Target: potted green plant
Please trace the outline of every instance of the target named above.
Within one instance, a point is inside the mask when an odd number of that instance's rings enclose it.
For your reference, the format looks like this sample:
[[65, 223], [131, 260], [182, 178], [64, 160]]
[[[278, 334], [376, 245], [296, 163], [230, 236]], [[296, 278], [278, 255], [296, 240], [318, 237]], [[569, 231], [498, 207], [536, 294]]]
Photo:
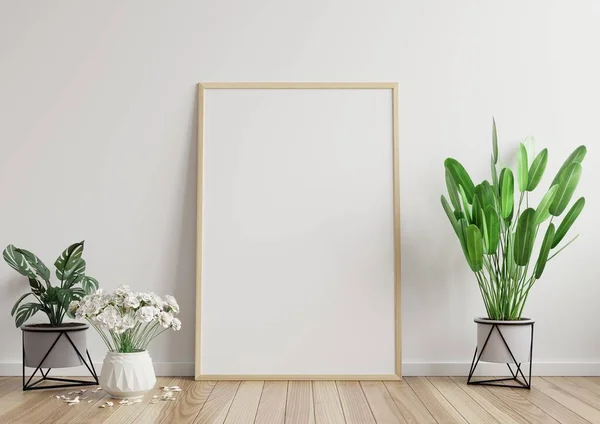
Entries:
[[[61, 285], [53, 286], [50, 281], [50, 271], [38, 257], [30, 251], [10, 245], [3, 251], [4, 260], [20, 274], [28, 278], [30, 291], [22, 295], [13, 306], [11, 314], [15, 319], [15, 325], [23, 330], [24, 366], [36, 368], [62, 368], [82, 365], [82, 361], [67, 338], [60, 337], [52, 349], [52, 346], [60, 333], [66, 331], [80, 353], [86, 353], [86, 330], [90, 327], [86, 324], [74, 322], [64, 323], [70, 302], [79, 299], [98, 289], [98, 282], [93, 278], [85, 274], [86, 263], [82, 256], [84, 248], [84, 241], [70, 245], [55, 261], [56, 275]], [[26, 324], [27, 320], [38, 312], [42, 312], [48, 317], [49, 323], [35, 324]], [[33, 297], [30, 302], [23, 303], [28, 297]], [[49, 356], [43, 358], [50, 350]]]
[[[478, 327], [478, 341], [476, 353], [480, 354], [478, 361], [517, 364], [531, 362], [533, 343], [533, 319], [521, 317], [531, 289], [542, 276], [548, 262], [575, 240], [577, 236], [564, 243], [565, 237], [584, 207], [586, 201], [582, 196], [569, 207], [582, 172], [582, 162], [587, 152], [585, 146], [578, 146], [560, 168], [537, 205], [533, 205], [528, 196], [540, 185], [548, 160], [548, 149], [543, 149], [530, 161], [531, 152], [521, 142], [517, 155], [516, 178], [509, 167], [498, 168], [498, 147], [496, 125], [494, 121], [492, 135], [491, 180], [475, 185], [464, 167], [456, 159], [448, 158], [445, 162], [445, 174], [449, 200], [441, 196], [442, 205], [458, 239], [468, 265], [475, 275], [486, 309], [487, 317], [474, 319]], [[534, 246], [538, 236], [543, 237], [538, 249]]]

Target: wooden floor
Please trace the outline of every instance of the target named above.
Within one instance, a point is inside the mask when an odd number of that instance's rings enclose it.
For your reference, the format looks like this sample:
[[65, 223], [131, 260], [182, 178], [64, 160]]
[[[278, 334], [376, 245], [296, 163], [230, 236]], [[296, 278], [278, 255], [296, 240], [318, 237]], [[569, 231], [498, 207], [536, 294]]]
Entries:
[[[149, 393], [140, 404], [122, 405], [115, 402], [113, 407], [99, 408], [111, 399], [102, 392], [90, 393], [94, 387], [89, 387], [80, 403], [70, 406], [55, 396], [66, 395], [73, 389], [64, 389], [22, 392], [20, 378], [0, 376], [0, 423], [91, 423], [220, 423], [234, 424], [257, 423], [347, 423], [358, 424], [381, 423], [463, 423], [485, 424], [546, 423], [600, 423], [600, 377], [554, 377], [534, 378], [532, 391], [524, 390], [466, 385], [463, 377], [408, 377], [399, 382], [263, 381], [244, 381], [196, 382], [189, 378], [159, 378], [156, 389]], [[152, 401], [152, 396], [162, 396], [159, 386], [181, 386], [182, 392], [174, 393], [175, 401]]]

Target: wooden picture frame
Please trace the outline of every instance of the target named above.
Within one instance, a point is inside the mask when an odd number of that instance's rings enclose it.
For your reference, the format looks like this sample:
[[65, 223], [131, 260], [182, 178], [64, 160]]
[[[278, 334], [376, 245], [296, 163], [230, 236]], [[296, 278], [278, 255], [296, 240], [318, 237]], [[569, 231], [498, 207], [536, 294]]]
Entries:
[[[198, 83], [198, 174], [197, 197], [197, 245], [196, 260], [197, 266], [196, 287], [195, 380], [400, 380], [402, 373], [401, 350], [401, 298], [400, 223], [400, 206], [398, 120], [398, 84], [385, 82], [360, 82], [352, 83], [304, 82], [287, 83], [283, 82], [221, 83]], [[204, 183], [205, 115], [206, 111], [205, 98], [207, 90], [304, 90], [310, 90], [391, 90], [391, 119], [393, 183], [392, 181], [393, 223], [393, 274], [394, 356], [394, 373], [380, 375], [364, 374], [293, 374], [289, 375], [271, 374], [204, 374], [201, 365], [203, 273], [203, 215]]]

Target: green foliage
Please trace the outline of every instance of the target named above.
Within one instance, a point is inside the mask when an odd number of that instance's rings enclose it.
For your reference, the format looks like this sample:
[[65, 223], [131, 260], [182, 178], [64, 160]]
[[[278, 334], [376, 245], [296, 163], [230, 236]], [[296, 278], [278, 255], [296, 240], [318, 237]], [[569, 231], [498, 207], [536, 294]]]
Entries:
[[[12, 245], [7, 246], [3, 252], [3, 256], [6, 262], [21, 275], [27, 277], [31, 291], [26, 293], [19, 298], [11, 310], [11, 315], [15, 317], [15, 323], [18, 328], [39, 311], [47, 315], [51, 325], [58, 326], [62, 323], [71, 301], [80, 299], [87, 294], [91, 293], [98, 289], [98, 282], [93, 278], [85, 275], [86, 264], [82, 256], [84, 248], [84, 241], [74, 244], [65, 249], [55, 262], [56, 275], [60, 282], [60, 286], [52, 286], [50, 279], [50, 271], [36, 255], [27, 250], [18, 248]], [[36, 302], [22, 304], [23, 299], [31, 295], [36, 298]]]
[[512, 216], [514, 205], [514, 179], [512, 171], [508, 168], [504, 168], [500, 174], [500, 199], [501, 214], [503, 218], [508, 219]]
[[[499, 161], [496, 125], [494, 120], [492, 131], [491, 184], [486, 180], [476, 186], [464, 167], [455, 159], [449, 158], [445, 160], [446, 181], [450, 202], [442, 195], [442, 205], [459, 241], [468, 265], [475, 274], [489, 318], [499, 320], [519, 320], [529, 293], [535, 282], [540, 279], [548, 263], [578, 236], [558, 247], [583, 209], [586, 200], [582, 197], [573, 204], [557, 227], [552, 221], [564, 213], [571, 201], [582, 173], [582, 162], [587, 152], [586, 146], [578, 146], [563, 164], [536, 208], [529, 203], [529, 193], [538, 187], [544, 175], [548, 160], [548, 150], [544, 149], [536, 156], [530, 151], [533, 160], [529, 166], [527, 149], [523, 143], [519, 145], [516, 170], [518, 197], [515, 201], [515, 179], [512, 169], [505, 167], [498, 172], [497, 165]], [[532, 254], [540, 230], [544, 235], [537, 258]], [[545, 231], [541, 228], [547, 221], [551, 218]]]
[[522, 142], [519, 146], [517, 157], [517, 176], [519, 191], [522, 192], [526, 192], [529, 180], [528, 171], [528, 160], [527, 151], [525, 146]]
[[526, 189], [530, 192], [534, 190], [538, 185], [542, 178], [547, 165], [548, 155], [548, 149], [543, 149], [536, 157], [533, 162], [528, 172], [529, 178], [528, 184]]

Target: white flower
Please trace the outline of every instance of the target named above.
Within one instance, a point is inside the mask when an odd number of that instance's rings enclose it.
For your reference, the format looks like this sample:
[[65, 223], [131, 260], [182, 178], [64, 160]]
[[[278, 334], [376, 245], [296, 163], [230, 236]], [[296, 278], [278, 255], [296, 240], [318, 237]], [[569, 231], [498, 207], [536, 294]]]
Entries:
[[159, 309], [153, 306], [145, 306], [141, 308], [136, 312], [136, 319], [141, 322], [145, 323], [149, 323], [150, 322], [158, 315], [159, 311]]
[[179, 305], [174, 297], [170, 295], [166, 295], [165, 298], [166, 305], [168, 306], [173, 313], [178, 314], [180, 311]]
[[121, 318], [117, 320], [114, 331], [119, 334], [121, 334], [133, 327], [135, 326], [135, 321], [130, 315], [126, 315]]
[[153, 302], [153, 298], [151, 294], [152, 293], [140, 293], [139, 296], [140, 300], [146, 303], [146, 304], [150, 304]]
[[[132, 292], [128, 287], [124, 286], [111, 293], [106, 293], [99, 289], [95, 292], [82, 298], [79, 302], [71, 302], [69, 309], [75, 312], [75, 317], [86, 319], [93, 324], [104, 337], [106, 344], [111, 351], [124, 352], [145, 347], [145, 341], [150, 340], [165, 329], [172, 328], [175, 332], [181, 329], [181, 321], [173, 316], [179, 312], [179, 306], [173, 296], [166, 296], [164, 301], [159, 295], [151, 292], [143, 293]], [[130, 341], [133, 341], [133, 346], [129, 345]]]
[[122, 296], [126, 296], [130, 294], [131, 292], [130, 287], [127, 285], [123, 285], [114, 291], [115, 295]]
[[120, 321], [120, 315], [115, 307], [111, 305], [106, 306], [102, 312], [95, 317], [95, 321], [102, 327], [110, 330], [114, 329], [117, 325], [118, 321]]
[[126, 307], [137, 309], [140, 305], [140, 300], [136, 294], [135, 293], [131, 293], [126, 297], [124, 299], [123, 305]]
[[162, 309], [164, 304], [164, 302], [160, 296], [156, 294], [151, 292], [150, 294], [152, 298], [152, 301], [153, 305], [160, 309]]
[[161, 325], [165, 328], [169, 328], [171, 325], [173, 320], [173, 316], [171, 313], [167, 312], [161, 311], [158, 316], [158, 319]]

